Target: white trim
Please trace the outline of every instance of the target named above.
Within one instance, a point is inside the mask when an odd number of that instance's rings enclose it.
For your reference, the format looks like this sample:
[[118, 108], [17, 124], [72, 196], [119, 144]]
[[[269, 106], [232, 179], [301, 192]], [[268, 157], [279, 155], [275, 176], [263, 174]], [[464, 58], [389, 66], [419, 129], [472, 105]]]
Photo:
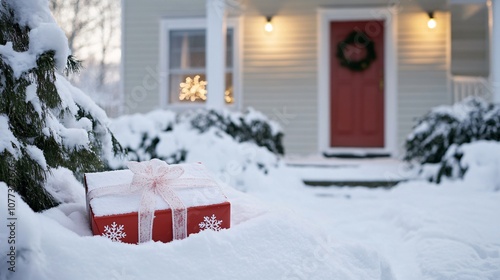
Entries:
[[[168, 104], [168, 94], [169, 82], [168, 77], [169, 71], [168, 67], [169, 63], [168, 59], [169, 33], [170, 30], [179, 30], [202, 29], [206, 30], [207, 24], [206, 18], [185, 18], [177, 19], [160, 19], [159, 38], [160, 38], [159, 55], [159, 101], [160, 107], [165, 109], [180, 110], [200, 108], [205, 108], [206, 104], [202, 103], [198, 104]], [[240, 25], [242, 21], [240, 17], [235, 18], [227, 18], [227, 27], [233, 29], [233, 89], [235, 99], [235, 103], [231, 105], [225, 105], [226, 109], [239, 110], [242, 104], [241, 67], [242, 56], [241, 45], [242, 30]]]
[[448, 104], [453, 104], [454, 100], [453, 87], [454, 82], [453, 84], [452, 66], [451, 68], [452, 62], [452, 37], [451, 30], [452, 26], [451, 21], [451, 11], [450, 13], [446, 15], [446, 21], [450, 24], [446, 25], [446, 32], [445, 30], [446, 38], [446, 75], [447, 79], [446, 84], [448, 94], [449, 102]]
[[119, 76], [120, 74], [119, 90], [122, 104], [118, 113], [119, 116], [125, 113], [129, 113], [130, 107], [129, 109], [126, 103], [125, 88], [125, 71], [124, 67], [125, 61], [124, 56], [125, 58], [125, 23], [124, 25], [125, 19], [125, 1], [121, 0], [121, 9], [120, 14], [121, 12], [120, 31], [120, 63]]
[[449, 0], [449, 4], [451, 5], [458, 4], [486, 4], [487, 0]]
[[[318, 34], [318, 106], [318, 144], [319, 152], [344, 153], [387, 153], [395, 157], [398, 151], [397, 144], [397, 115], [397, 12], [396, 8], [390, 7], [381, 7], [379, 8], [318, 8]], [[385, 146], [382, 148], [334, 148], [330, 147], [330, 126], [329, 121], [324, 121], [330, 119], [330, 86], [329, 82], [330, 72], [330, 54], [329, 50], [330, 34], [330, 21], [348, 21], [350, 20], [384, 20], [385, 33], [384, 40], [384, 78], [385, 90], [384, 95], [385, 99], [384, 106], [384, 142]]]
[[206, 79], [210, 81], [206, 87], [208, 94], [205, 104], [207, 108], [214, 109], [222, 109], [225, 105], [224, 94], [226, 87], [226, 62], [227, 31], [226, 20], [227, 16], [226, 5], [223, 0], [206, 0], [206, 32], [205, 41], [206, 45], [205, 49], [206, 57]]
[[490, 48], [491, 50], [489, 60], [490, 64], [489, 71], [489, 79], [491, 90], [491, 100], [495, 103], [500, 103], [500, 55], [497, 50], [500, 45], [500, 2], [497, 0], [492, 0], [488, 2], [488, 5], [490, 17], [489, 31], [490, 35]]
[[[243, 17], [232, 18], [227, 18], [227, 25], [232, 24], [233, 32], [233, 54], [234, 52], [233, 61], [233, 88], [235, 93], [237, 93], [237, 97], [234, 107], [236, 110], [240, 111], [242, 107], [244, 94], [243, 93], [243, 77], [242, 73], [243, 65], [243, 44], [244, 40], [243, 35], [244, 25]], [[230, 22], [234, 21], [234, 23]]]

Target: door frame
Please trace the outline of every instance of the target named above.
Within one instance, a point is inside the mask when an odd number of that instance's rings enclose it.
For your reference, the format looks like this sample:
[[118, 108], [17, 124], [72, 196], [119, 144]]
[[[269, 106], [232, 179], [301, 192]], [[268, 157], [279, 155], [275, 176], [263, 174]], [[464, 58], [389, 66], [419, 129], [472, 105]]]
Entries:
[[[318, 142], [319, 152], [346, 154], [352, 153], [359, 154], [367, 153], [380, 154], [388, 154], [392, 156], [396, 156], [398, 151], [397, 144], [397, 128], [398, 124], [397, 117], [397, 11], [396, 7], [377, 7], [375, 8], [319, 8], [317, 12], [318, 38]], [[334, 148], [330, 147], [330, 69], [330, 21], [348, 21], [350, 20], [371, 20], [384, 21], [384, 132], [384, 147], [380, 148]]]

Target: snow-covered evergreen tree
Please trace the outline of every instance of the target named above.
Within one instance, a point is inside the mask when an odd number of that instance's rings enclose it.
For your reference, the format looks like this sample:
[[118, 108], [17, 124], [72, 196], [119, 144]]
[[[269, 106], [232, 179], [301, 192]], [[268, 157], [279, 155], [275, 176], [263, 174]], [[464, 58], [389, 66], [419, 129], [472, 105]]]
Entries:
[[106, 114], [82, 92], [71, 85], [61, 74], [77, 70], [80, 63], [70, 55], [67, 40], [64, 33], [56, 24], [48, 8], [48, 0], [1, 0], [0, 5], [0, 180], [5, 182], [19, 193], [32, 209], [40, 211], [59, 204], [44, 188], [45, 181], [52, 168], [65, 167], [73, 171], [78, 178], [82, 173], [105, 169], [105, 163], [101, 159], [104, 154], [117, 153], [122, 149], [107, 127], [108, 120]]

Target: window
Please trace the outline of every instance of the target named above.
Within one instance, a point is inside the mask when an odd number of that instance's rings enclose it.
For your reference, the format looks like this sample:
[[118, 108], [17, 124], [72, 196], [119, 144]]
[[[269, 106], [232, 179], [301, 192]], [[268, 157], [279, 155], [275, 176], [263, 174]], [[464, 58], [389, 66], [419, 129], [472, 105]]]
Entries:
[[[206, 76], [206, 23], [205, 19], [198, 19], [192, 20], [178, 19], [176, 20], [166, 20], [162, 21], [161, 30], [161, 42], [160, 46], [161, 62], [161, 73], [163, 73], [161, 80], [160, 93], [162, 105], [170, 107], [203, 107], [208, 94], [206, 87], [207, 83]], [[237, 33], [237, 27], [234, 21], [228, 20], [226, 36], [226, 79], [225, 104], [229, 107], [235, 107], [238, 103], [238, 74], [237, 43], [236, 37]]]

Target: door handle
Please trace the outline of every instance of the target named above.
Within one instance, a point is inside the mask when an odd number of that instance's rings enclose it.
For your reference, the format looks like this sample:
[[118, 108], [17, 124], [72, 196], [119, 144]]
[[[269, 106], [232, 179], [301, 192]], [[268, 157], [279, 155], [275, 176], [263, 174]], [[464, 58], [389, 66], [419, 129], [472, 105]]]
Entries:
[[379, 89], [382, 90], [384, 89], [384, 78], [381, 78], [379, 82]]

